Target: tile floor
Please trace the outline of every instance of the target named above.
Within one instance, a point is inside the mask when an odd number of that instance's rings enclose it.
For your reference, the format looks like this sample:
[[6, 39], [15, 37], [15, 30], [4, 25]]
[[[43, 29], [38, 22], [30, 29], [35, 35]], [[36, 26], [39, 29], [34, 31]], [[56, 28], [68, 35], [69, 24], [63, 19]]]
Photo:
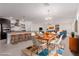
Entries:
[[[27, 47], [32, 45], [33, 44], [31, 40], [25, 41], [26, 42], [21, 42], [17, 44], [12, 44], [14, 45], [11, 44], [7, 45], [5, 40], [0, 40], [0, 56], [25, 56], [23, 55], [21, 50]], [[73, 56], [73, 55], [70, 51], [68, 47], [68, 38], [64, 39], [63, 41], [65, 48], [65, 50], [63, 54], [65, 56]]]
[[1, 41], [0, 42], [0, 55], [6, 55], [15, 56], [19, 56], [23, 55], [21, 51], [23, 49], [27, 47], [32, 45], [32, 41], [31, 40], [23, 42], [21, 42], [17, 44], [12, 44], [14, 45], [10, 44], [8, 46], [5, 42], [5, 40]]

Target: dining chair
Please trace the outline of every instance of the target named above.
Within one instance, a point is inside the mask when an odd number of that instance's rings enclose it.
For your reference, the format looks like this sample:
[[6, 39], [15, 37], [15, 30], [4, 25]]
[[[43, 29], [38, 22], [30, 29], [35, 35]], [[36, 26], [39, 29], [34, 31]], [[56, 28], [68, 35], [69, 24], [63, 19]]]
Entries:
[[61, 43], [63, 35], [61, 35], [60, 38], [55, 38], [55, 40], [53, 40], [49, 43], [51, 44], [58, 45]]
[[57, 38], [54, 39], [56, 40], [52, 40], [49, 44], [55, 47], [57, 51], [58, 47], [59, 49], [61, 45], [61, 49], [63, 45], [64, 47], [64, 44], [62, 44], [62, 39], [63, 35], [61, 35], [59, 39]]
[[[56, 39], [51, 41], [50, 44], [50, 45], [54, 46], [54, 48], [55, 52], [60, 53], [62, 54], [64, 51], [64, 44], [62, 42], [63, 35], [61, 35], [59, 39], [57, 37]], [[62, 52], [62, 50], [63, 50], [63, 51]]]
[[[39, 50], [41, 50], [45, 48], [46, 43], [41, 43], [38, 38], [37, 40], [35, 37], [35, 33], [33, 33], [31, 34], [32, 38], [33, 45], [35, 45], [38, 49]], [[39, 53], [37, 50], [37, 54]]]

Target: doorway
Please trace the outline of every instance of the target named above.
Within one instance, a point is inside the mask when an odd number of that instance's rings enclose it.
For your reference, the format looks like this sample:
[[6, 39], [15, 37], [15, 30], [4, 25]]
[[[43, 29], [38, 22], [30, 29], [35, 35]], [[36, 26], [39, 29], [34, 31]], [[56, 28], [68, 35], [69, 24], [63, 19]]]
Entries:
[[10, 20], [4, 18], [0, 18], [0, 40], [7, 39], [7, 33], [10, 32], [11, 27], [10, 24]]

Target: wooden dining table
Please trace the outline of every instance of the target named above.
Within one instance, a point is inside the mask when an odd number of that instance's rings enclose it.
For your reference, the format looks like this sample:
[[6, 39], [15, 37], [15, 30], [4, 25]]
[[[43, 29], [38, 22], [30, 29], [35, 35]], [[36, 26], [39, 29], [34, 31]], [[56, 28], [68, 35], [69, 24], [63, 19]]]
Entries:
[[45, 40], [47, 43], [48, 54], [49, 56], [49, 42], [53, 40], [55, 40], [55, 39], [57, 36], [57, 34], [53, 34], [45, 35], [45, 33], [42, 37], [40, 36], [36, 36], [36, 39], [41, 40], [39, 41]]
[[49, 36], [44, 36], [42, 40], [46, 40], [47, 42], [47, 44], [48, 54], [49, 56], [49, 42], [53, 40], [55, 40], [56, 36], [57, 35], [47, 35]]

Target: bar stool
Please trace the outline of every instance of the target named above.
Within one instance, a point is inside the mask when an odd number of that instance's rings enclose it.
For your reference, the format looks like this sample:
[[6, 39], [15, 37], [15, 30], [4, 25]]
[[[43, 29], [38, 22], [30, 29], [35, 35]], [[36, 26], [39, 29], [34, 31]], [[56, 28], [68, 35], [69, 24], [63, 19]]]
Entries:
[[28, 35], [29, 34], [25, 33], [25, 41], [28, 40]]
[[18, 41], [21, 42], [22, 40], [22, 34], [18, 34]]
[[25, 38], [25, 33], [23, 31], [22, 35], [22, 39], [24, 42]]
[[17, 38], [16, 33], [12, 33], [11, 38], [11, 42], [12, 44], [17, 43], [18, 36]]
[[26, 40], [26, 33], [24, 31], [23, 36], [25, 42]]
[[16, 43], [18, 43], [18, 35], [16, 34], [15, 44]]
[[31, 33], [28, 33], [28, 40], [32, 39], [31, 38]]

